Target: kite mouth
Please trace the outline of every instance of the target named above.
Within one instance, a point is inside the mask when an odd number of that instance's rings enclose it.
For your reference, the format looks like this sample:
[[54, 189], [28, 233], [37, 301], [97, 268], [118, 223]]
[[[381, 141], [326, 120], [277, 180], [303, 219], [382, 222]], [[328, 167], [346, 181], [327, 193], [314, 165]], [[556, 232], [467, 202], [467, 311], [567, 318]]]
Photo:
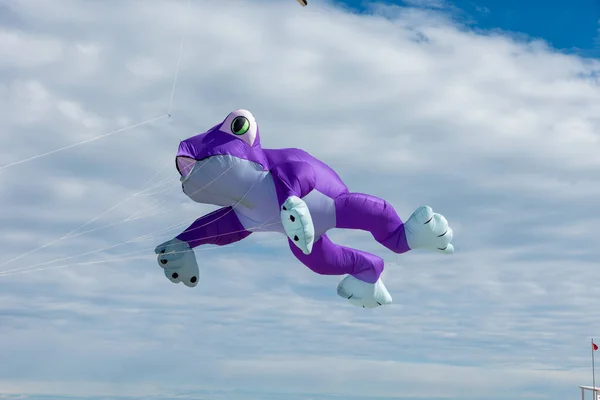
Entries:
[[180, 181], [183, 183], [189, 179], [194, 168], [198, 161], [190, 157], [182, 156], [176, 156], [176, 166], [178, 171], [180, 175]]

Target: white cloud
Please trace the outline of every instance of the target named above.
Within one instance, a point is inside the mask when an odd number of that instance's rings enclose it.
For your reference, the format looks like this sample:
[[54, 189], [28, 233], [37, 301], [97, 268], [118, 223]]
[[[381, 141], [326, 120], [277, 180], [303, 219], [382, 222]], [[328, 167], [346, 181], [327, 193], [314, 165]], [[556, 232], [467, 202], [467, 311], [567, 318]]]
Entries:
[[[600, 329], [594, 310], [600, 294], [596, 284], [598, 173], [600, 87], [590, 78], [599, 72], [599, 62], [557, 53], [540, 42], [524, 42], [503, 34], [471, 31], [440, 10], [373, 7], [379, 15], [354, 15], [326, 3], [300, 8], [293, 2], [197, 1], [193, 4], [172, 117], [0, 171], [0, 230], [5, 246], [0, 271], [36, 265], [30, 269], [60, 268], [0, 277], [0, 378], [0, 392], [151, 397], [268, 399], [268, 392], [297, 392], [285, 398], [333, 398], [332, 392], [360, 396], [491, 398], [488, 389], [498, 390], [497, 398], [564, 398], [578, 395], [576, 385], [587, 382], [590, 338]], [[457, 253], [450, 257], [422, 254], [393, 255], [362, 232], [333, 231], [333, 240], [379, 254], [389, 263], [384, 276], [395, 305], [376, 310], [355, 309], [334, 294], [339, 278], [317, 276], [293, 259], [282, 236], [255, 234], [232, 247], [199, 249], [196, 254], [204, 270], [201, 286], [192, 290], [168, 283], [156, 263], [152, 249], [211, 208], [190, 204], [181, 192], [172, 160], [180, 140], [212, 126], [233, 109], [243, 107], [255, 112], [265, 147], [301, 147], [333, 166], [353, 190], [386, 197], [404, 218], [424, 202], [445, 213], [454, 228]], [[62, 0], [5, 2], [3, 8], [13, 23], [0, 31], [1, 55], [0, 166], [166, 113], [187, 2], [154, 1], [151, 6], [137, 2], [110, 5]], [[90, 233], [68, 238], [7, 264], [9, 260], [67, 233], [133, 193], [164, 165], [147, 190], [81, 229]]]
[[[23, 68], [39, 67], [56, 62], [61, 55], [63, 49], [60, 41], [53, 39], [35, 37], [34, 35], [28, 35], [22, 32], [2, 29], [0, 32], [0, 62], [2, 67]], [[22, 51], [26, 49], [30, 51]]]

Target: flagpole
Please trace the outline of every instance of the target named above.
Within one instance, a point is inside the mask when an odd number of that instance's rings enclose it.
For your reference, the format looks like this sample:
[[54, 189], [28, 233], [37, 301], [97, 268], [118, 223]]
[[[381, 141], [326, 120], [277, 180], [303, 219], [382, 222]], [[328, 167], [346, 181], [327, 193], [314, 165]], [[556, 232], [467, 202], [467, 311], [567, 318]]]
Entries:
[[592, 358], [593, 386], [593, 391], [592, 389], [593, 395], [593, 400], [597, 400], [596, 390], [595, 381], [595, 369], [594, 352], [595, 350], [594, 345], [594, 341], [592, 337], [591, 341], [592, 345], [591, 347], [592, 353]]

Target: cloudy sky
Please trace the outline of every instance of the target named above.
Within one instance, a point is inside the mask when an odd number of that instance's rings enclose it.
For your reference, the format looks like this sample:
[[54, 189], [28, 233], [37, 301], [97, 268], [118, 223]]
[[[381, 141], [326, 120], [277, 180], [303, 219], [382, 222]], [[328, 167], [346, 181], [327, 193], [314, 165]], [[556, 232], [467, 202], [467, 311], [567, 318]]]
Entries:
[[[600, 336], [599, 202], [600, 196], [600, 67], [597, 31], [599, 8], [592, 0], [518, 8], [520, 2], [411, 0], [400, 5], [315, 1], [303, 9], [293, 0], [220, 0], [165, 1], [0, 0], [0, 231], [3, 253], [0, 263], [0, 399], [189, 399], [226, 400], [425, 399], [579, 399], [579, 384], [592, 384], [590, 337]], [[169, 283], [156, 262], [153, 249], [212, 208], [193, 204], [181, 192], [173, 159], [179, 141], [211, 127], [236, 108], [250, 109], [258, 119], [263, 147], [301, 147], [335, 168], [352, 190], [386, 198], [404, 218], [424, 203], [445, 215], [454, 229], [456, 254], [449, 256], [416, 252], [398, 256], [381, 247], [366, 232], [332, 231], [334, 241], [376, 253], [388, 261], [384, 277], [395, 303], [373, 310], [355, 308], [334, 293], [340, 278], [317, 276], [294, 259], [283, 236], [258, 233], [230, 247], [195, 250], [204, 275], [195, 289]], [[171, 95], [185, 18], [190, 20], [172, 104]], [[103, 135], [102, 139], [52, 152]], [[172, 118], [164, 118], [171, 103]]]

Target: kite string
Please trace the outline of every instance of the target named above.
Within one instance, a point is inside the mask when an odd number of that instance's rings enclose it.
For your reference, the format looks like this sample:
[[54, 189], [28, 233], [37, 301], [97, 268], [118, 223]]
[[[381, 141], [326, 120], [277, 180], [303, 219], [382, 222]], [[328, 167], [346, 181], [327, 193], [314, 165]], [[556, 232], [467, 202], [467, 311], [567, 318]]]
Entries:
[[166, 164], [160, 169], [143, 185], [141, 190], [120, 201], [81, 225], [62, 236], [56, 239], [31, 250], [21, 254], [13, 258], [0, 263], [0, 267], [20, 259], [61, 241], [68, 238], [79, 236], [76, 232], [95, 221], [116, 208], [130, 200], [134, 197], [145, 191], [145, 187], [149, 185], [152, 181], [156, 177], [166, 168], [168, 164]]
[[[160, 175], [171, 163], [170, 161], [163, 165], [153, 176], [144, 183], [138, 191], [130, 195], [124, 199], [115, 204], [111, 207], [96, 216], [64, 236], [63, 238], [69, 238], [74, 236], [76, 232], [80, 230], [84, 227], [99, 219], [104, 215], [124, 204], [130, 200], [142, 194], [146, 191], [154, 188], [159, 187], [167, 183], [170, 178], [166, 178], [162, 180], [151, 186], [150, 185], [154, 179]], [[76, 234], [78, 235], [82, 233]]]
[[[29, 269], [51, 264], [56, 262], [63, 261], [70, 259], [77, 258], [77, 256], [71, 256], [50, 261], [3, 271], [0, 271], [0, 277], [22, 273], [27, 273], [35, 271], [40, 271], [48, 269], [62, 268], [62, 266], [47, 267], [45, 268], [33, 270]], [[259, 226], [247, 229], [207, 236], [201, 239], [209, 239], [221, 237], [233, 233], [240, 233], [278, 224], [281, 222], [274, 222], [272, 223], [266, 223]], [[140, 253], [154, 250], [154, 247], [118, 254], [116, 254], [117, 257], [129, 256]], [[95, 250], [78, 255], [81, 256], [96, 253], [116, 247], [128, 243], [135, 241], [131, 239], [131, 241]], [[196, 251], [203, 251], [221, 248], [229, 246], [229, 245], [224, 246], [204, 248]], [[65, 266], [75, 265], [79, 265], [79, 263], [68, 264]], [[174, 254], [184, 252], [182, 251], [175, 251]], [[150, 253], [147, 257], [151, 257]], [[88, 262], [92, 264], [96, 262]], [[270, 242], [270, 240], [264, 242]]]
[[[4, 262], [0, 263], [0, 267], [34, 253], [40, 250], [57, 243], [65, 239], [80, 236], [84, 234], [108, 228], [130, 220], [131, 216], [115, 223], [108, 224], [104, 226], [77, 233], [77, 231], [93, 222], [105, 214], [111, 211], [143, 192], [145, 187], [171, 163], [168, 162], [144, 184], [141, 190], [124, 199], [85, 223], [59, 238], [17, 256]], [[212, 183], [234, 166], [231, 167], [199, 189], [192, 194], [199, 192]], [[205, 166], [208, 161], [206, 161], [198, 168], [194, 168], [193, 173], [197, 173]], [[60, 260], [49, 261], [49, 263], [55, 262]], [[138, 215], [137, 211], [132, 215]], [[142, 237], [147, 236], [148, 234], [141, 236]], [[72, 256], [71, 259], [78, 256]]]
[[[120, 254], [108, 259], [91, 261], [72, 263], [55, 266], [40, 268], [29, 270], [13, 270], [0, 272], [0, 278], [7, 276], [50, 270], [61, 269], [75, 266], [99, 264], [105, 263], [118, 262], [125, 260], [147, 259], [156, 258], [156, 256], [152, 254], [138, 255], [133, 255], [143, 251], [136, 251], [134, 252]], [[228, 245], [217, 247], [211, 247], [194, 250], [197, 251], [204, 251], [219, 250], [227, 247], [231, 247], [232, 245]], [[254, 243], [257, 244], [271, 243], [280, 239], [272, 239], [256, 242]], [[184, 251], [177, 251], [172, 254], [182, 253]], [[222, 236], [220, 235], [215, 235], [215, 237]], [[147, 251], [145, 248], [143, 252]]]
[[163, 115], [146, 120], [126, 127], [122, 128], [97, 136], [90, 138], [65, 146], [43, 153], [27, 158], [7, 164], [0, 166], [0, 171], [15, 166], [56, 153], [85, 144], [89, 143], [114, 134], [130, 130], [140, 126], [146, 125], [156, 121], [167, 117], [167, 114], [163, 114]]
[[[166, 189], [162, 189], [158, 192], [145, 194], [144, 192], [163, 185], [173, 178], [166, 178], [151, 186], [147, 187], [150, 182], [172, 162], [170, 160], [147, 183], [143, 185], [144, 189], [131, 195], [126, 199], [116, 204], [112, 207], [93, 219], [89, 221], [65, 236], [59, 240], [80, 236], [85, 234], [102, 230], [124, 223], [148, 217], [148, 215], [137, 216], [140, 214], [144, 214], [155, 209], [161, 210], [167, 207], [159, 207], [163, 204], [167, 202], [167, 198], [175, 192], [176, 187], [167, 187]], [[144, 195], [157, 195], [160, 194], [159, 198], [151, 201], [151, 205], [139, 210], [137, 210], [127, 217], [121, 220], [74, 234], [75, 232], [97, 219], [102, 215], [105, 214], [134, 197], [140, 197]], [[149, 216], [161, 214], [158, 212]], [[198, 170], [199, 170], [205, 165], [203, 164]], [[1, 266], [7, 263], [5, 262]], [[9, 260], [9, 262], [14, 260]]]
[[[191, 0], [188, 0], [188, 5], [184, 28], [182, 34], [176, 68], [167, 114], [166, 114], [122, 128], [97, 136], [56, 149], [40, 154], [4, 165], [0, 167], [0, 171], [15, 166], [49, 155], [88, 143], [122, 132], [146, 125], [166, 117], [171, 117], [171, 110], [177, 85], [181, 63], [184, 42], [188, 31], [189, 17], [191, 6]], [[88, 225], [96, 220], [139, 194], [138, 192], [111, 207], [74, 230], [53, 241], [39, 247], [0, 264], [0, 267], [28, 255], [47, 247], [73, 235], [82, 228]], [[167, 164], [157, 172], [144, 186], [148, 185], [159, 173], [166, 168]]]
[[[149, 235], [147, 233], [124, 242], [103, 248], [90, 251], [78, 255], [65, 257], [33, 265], [2, 271], [2, 273], [16, 271], [54, 263], [60, 261], [62, 261], [100, 252], [134, 242]], [[259, 176], [239, 200], [231, 206], [231, 209], [215, 219], [199, 226], [191, 229], [188, 232], [198, 229], [215, 222], [224, 217], [234, 210], [244, 199], [260, 180], [261, 176]], [[194, 192], [190, 196], [202, 190], [217, 180], [232, 168], [235, 165], [233, 164], [223, 172], [215, 178], [199, 189]], [[220, 210], [216, 210], [204, 216], [209, 216], [218, 212]], [[209, 161], [205, 161], [199, 170]]]
[[190, 14], [191, 4], [191, 0], [188, 0], [186, 15], [183, 31], [181, 38], [179, 51], [177, 61], [175, 75], [172, 86], [169, 104], [168, 107], [167, 115], [170, 119], [177, 84], [179, 75], [184, 46], [185, 41], [188, 31], [189, 18]]
[[188, 31], [189, 17], [191, 6], [191, 0], [188, 0], [188, 8], [186, 14], [185, 25], [182, 34], [174, 79], [173, 82], [167, 113], [161, 115], [126, 127], [115, 130], [87, 139], [49, 151], [0, 166], [0, 171], [31, 161], [50, 155], [85, 144], [119, 133], [123, 132], [158, 121], [158, 120], [171, 117], [172, 106], [178, 81], [184, 44]]
[[[162, 195], [156, 201], [152, 202], [153, 204], [143, 209], [137, 211], [125, 219], [123, 222], [126, 222], [136, 218], [140, 214], [145, 213], [153, 209], [159, 208], [160, 206], [168, 201], [168, 197], [175, 192], [175, 187], [170, 188]], [[193, 171], [190, 174], [190, 176], [200, 171], [207, 164], [208, 160], [205, 160], [199, 168], [194, 167]], [[230, 168], [213, 180], [193, 193], [194, 194], [202, 190], [215, 181], [226, 172], [232, 168]]]

